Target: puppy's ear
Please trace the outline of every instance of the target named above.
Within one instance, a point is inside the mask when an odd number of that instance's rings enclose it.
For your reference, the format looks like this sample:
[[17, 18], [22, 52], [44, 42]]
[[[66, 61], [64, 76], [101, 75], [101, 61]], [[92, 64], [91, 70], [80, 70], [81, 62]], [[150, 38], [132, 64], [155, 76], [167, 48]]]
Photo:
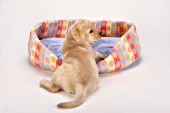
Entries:
[[83, 39], [84, 38], [83, 33], [83, 26], [75, 26], [75, 28], [73, 28], [72, 33], [73, 38], [78, 42], [81, 42]]

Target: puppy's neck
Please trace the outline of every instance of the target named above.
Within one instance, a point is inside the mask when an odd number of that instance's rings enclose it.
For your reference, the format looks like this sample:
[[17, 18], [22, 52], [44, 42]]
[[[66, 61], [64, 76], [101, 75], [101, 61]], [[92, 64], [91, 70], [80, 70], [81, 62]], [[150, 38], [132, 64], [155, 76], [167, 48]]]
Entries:
[[89, 43], [89, 42], [84, 41], [86, 42], [77, 42], [76, 39], [75, 41], [73, 37], [67, 37], [63, 45], [63, 46], [62, 50], [63, 54], [67, 51], [75, 49], [78, 47], [81, 47], [88, 50], [92, 48], [91, 47]]

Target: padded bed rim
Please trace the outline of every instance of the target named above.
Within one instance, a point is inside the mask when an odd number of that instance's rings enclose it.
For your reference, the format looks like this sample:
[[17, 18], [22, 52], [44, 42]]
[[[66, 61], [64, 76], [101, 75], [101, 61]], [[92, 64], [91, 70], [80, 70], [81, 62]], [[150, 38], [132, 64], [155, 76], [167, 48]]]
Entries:
[[[98, 63], [97, 65], [100, 73], [113, 72], [123, 69], [127, 67], [136, 61], [139, 57], [141, 53], [141, 48], [136, 30], [136, 28], [134, 24], [128, 22], [122, 21], [111, 21], [104, 20], [100, 21], [90, 21], [95, 24], [96, 28], [99, 26], [101, 27], [99, 28], [105, 32], [105, 36], [108, 37], [110, 32], [110, 37], [113, 33], [117, 33], [117, 36], [120, 35], [120, 38], [117, 38], [117, 42], [114, 46], [112, 51], [107, 58], [106, 58]], [[28, 45], [28, 51], [30, 60], [33, 65], [37, 67], [54, 71], [62, 64], [62, 61], [56, 56], [47, 48], [42, 44], [41, 39], [50, 37], [53, 33], [54, 32], [55, 37], [57, 37], [64, 38], [63, 34], [64, 35], [69, 27], [73, 24], [75, 20], [69, 20], [65, 19], [67, 20], [53, 20], [41, 22], [32, 28], [31, 32], [30, 33]]]

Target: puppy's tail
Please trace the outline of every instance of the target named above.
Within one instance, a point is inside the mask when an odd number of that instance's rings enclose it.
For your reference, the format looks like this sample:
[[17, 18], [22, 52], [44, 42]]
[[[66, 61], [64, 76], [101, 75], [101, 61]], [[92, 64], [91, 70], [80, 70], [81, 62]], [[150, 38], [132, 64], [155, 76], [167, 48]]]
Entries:
[[87, 92], [87, 87], [81, 84], [78, 84], [76, 87], [75, 96], [73, 100], [69, 102], [59, 103], [57, 106], [60, 108], [71, 108], [76, 107], [82, 104], [85, 99]]

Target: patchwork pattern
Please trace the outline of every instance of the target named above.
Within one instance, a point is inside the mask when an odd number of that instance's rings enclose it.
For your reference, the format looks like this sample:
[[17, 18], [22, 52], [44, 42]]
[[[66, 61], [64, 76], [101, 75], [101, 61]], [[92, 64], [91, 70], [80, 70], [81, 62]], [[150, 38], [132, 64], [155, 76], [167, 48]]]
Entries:
[[[120, 21], [108, 21], [104, 20], [102, 21], [90, 21], [94, 24], [94, 28], [98, 29], [102, 31], [103, 37], [117, 37], [115, 38], [115, 42], [113, 45], [113, 49], [109, 56], [103, 60], [98, 63], [97, 65], [100, 73], [113, 72], [123, 69], [127, 67], [131, 64], [136, 61], [139, 57], [141, 53], [141, 49], [135, 25], [131, 23]], [[56, 56], [47, 48], [41, 43], [41, 39], [52, 37], [57, 38], [65, 38], [66, 34], [69, 29], [74, 23], [77, 20], [54, 20], [52, 21], [48, 21], [42, 22], [38, 24], [31, 30], [29, 39], [28, 46], [29, 57], [31, 62], [34, 66], [49, 70], [54, 71], [62, 64], [61, 60]]]

